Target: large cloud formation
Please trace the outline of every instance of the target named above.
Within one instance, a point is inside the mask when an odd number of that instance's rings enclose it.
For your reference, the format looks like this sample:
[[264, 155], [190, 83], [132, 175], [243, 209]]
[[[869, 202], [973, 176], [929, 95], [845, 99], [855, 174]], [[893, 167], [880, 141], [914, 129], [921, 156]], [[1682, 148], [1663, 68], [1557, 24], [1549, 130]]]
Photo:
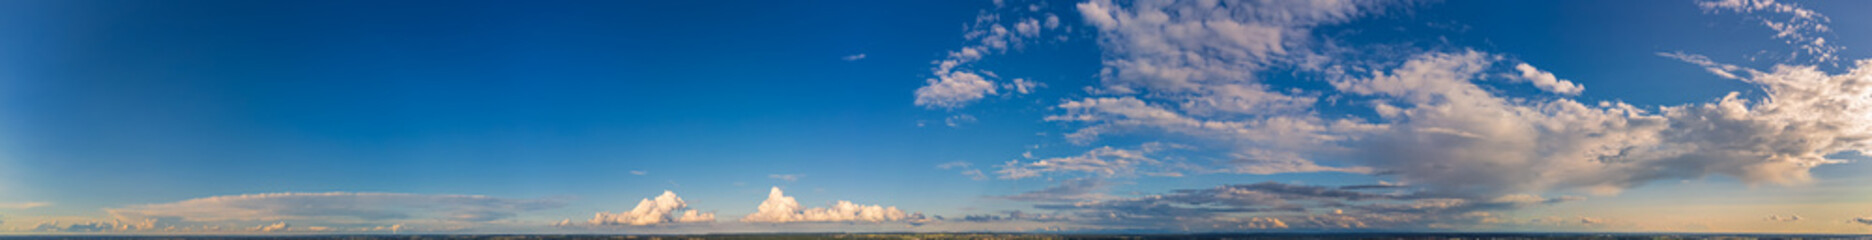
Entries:
[[[1115, 2], [1094, 0], [1075, 5], [1085, 23], [1096, 28], [1103, 59], [1099, 85], [1086, 88], [1089, 96], [1060, 100], [1043, 120], [1071, 125], [1064, 139], [1093, 148], [1080, 155], [1010, 161], [995, 172], [1003, 178], [1180, 176], [1184, 173], [1274, 174], [1304, 172], [1370, 173], [1411, 187], [1370, 186], [1345, 189], [1409, 189], [1408, 195], [1369, 196], [1373, 201], [1265, 193], [1271, 189], [1229, 186], [1211, 191], [1182, 191], [1142, 198], [1058, 203], [1046, 193], [1063, 191], [1085, 196], [1083, 180], [1067, 181], [1024, 198], [1042, 203], [1041, 208], [1080, 213], [1074, 220], [1136, 219], [1110, 222], [1183, 222], [1195, 218], [1214, 226], [1291, 227], [1432, 227], [1432, 223], [1498, 223], [1504, 221], [1492, 211], [1559, 202], [1572, 198], [1544, 198], [1546, 194], [1612, 194], [1654, 181], [1726, 175], [1749, 184], [1794, 184], [1811, 181], [1810, 169], [1843, 161], [1828, 156], [1872, 152], [1872, 59], [1852, 62], [1844, 73], [1828, 73], [1814, 66], [1784, 65], [1765, 70], [1744, 68], [1685, 53], [1659, 54], [1697, 65], [1721, 77], [1755, 84], [1761, 94], [1731, 93], [1708, 102], [1645, 106], [1616, 101], [1575, 101], [1588, 87], [1506, 55], [1454, 48], [1419, 50], [1396, 46], [1363, 47], [1313, 39], [1313, 29], [1384, 12], [1386, 3], [1358, 1], [1155, 1]], [[1793, 15], [1789, 21], [1762, 21], [1809, 56], [1825, 62], [1837, 48], [1824, 44], [1825, 17], [1797, 6], [1769, 1], [1718, 1], [1699, 4], [1709, 10]], [[1294, 76], [1326, 88], [1282, 88], [1261, 79], [1265, 69], [1295, 70]], [[1166, 146], [1185, 146], [1174, 153], [1144, 146], [1129, 149], [1098, 145], [1112, 137], [1161, 141]], [[1333, 214], [1319, 214], [1323, 206], [1337, 206]], [[1540, 90], [1522, 95], [1508, 88]], [[1185, 161], [1196, 157], [1221, 161]]]
[[742, 218], [741, 222], [762, 223], [819, 222], [878, 222], [922, 219], [921, 214], [909, 214], [893, 206], [889, 207], [877, 205], [862, 205], [843, 200], [837, 201], [831, 206], [823, 208], [806, 208], [801, 205], [792, 197], [784, 195], [780, 188], [774, 186], [766, 199], [758, 206], [757, 211]]
[[[1086, 22], [1099, 28], [1100, 45], [1105, 51], [1105, 92], [1137, 96], [1091, 97], [1059, 103], [1062, 114], [1046, 117], [1050, 121], [1084, 123], [1066, 138], [1088, 144], [1107, 134], [1183, 135], [1225, 149], [1231, 159], [1219, 168], [1254, 174], [1327, 171], [1380, 172], [1454, 196], [1481, 197], [1560, 190], [1612, 193], [1654, 180], [1726, 175], [1754, 183], [1795, 183], [1808, 181], [1808, 168], [1840, 161], [1825, 158], [1833, 154], [1868, 150], [1872, 137], [1872, 113], [1866, 60], [1845, 74], [1828, 74], [1812, 67], [1782, 66], [1766, 72], [1723, 66], [1737, 78], [1761, 86], [1767, 95], [1753, 100], [1735, 93], [1710, 103], [1646, 107], [1617, 102], [1582, 103], [1568, 98], [1586, 88], [1525, 63], [1502, 64], [1503, 56], [1475, 51], [1433, 52], [1406, 55], [1398, 64], [1382, 60], [1334, 61], [1304, 51], [1307, 28], [1346, 21], [1384, 7], [1353, 1], [1292, 2], [1256, 1], [1226, 4], [1204, 1], [1144, 1], [1126, 5], [1094, 1], [1077, 5]], [[1314, 69], [1333, 89], [1268, 91], [1252, 74], [1272, 63], [1310, 64], [1306, 61], [1332, 61]], [[1004, 178], [1032, 177], [1049, 169], [1107, 171], [1111, 168], [1058, 168], [1092, 159], [1121, 166], [1153, 159], [1101, 147], [1083, 156], [1007, 165], [1002, 171]], [[1314, 110], [1311, 95], [1360, 100], [1376, 117], [1323, 117]], [[1490, 76], [1518, 76], [1518, 81], [1557, 95], [1517, 97], [1499, 95], [1485, 80]], [[1317, 164], [1322, 159], [1352, 166]]]
[[668, 223], [694, 223], [715, 222], [715, 215], [711, 213], [701, 213], [696, 210], [687, 210], [687, 204], [679, 197], [671, 191], [666, 191], [653, 199], [649, 198], [643, 199], [630, 211], [617, 213], [599, 212], [587, 222], [594, 225], [650, 225]]

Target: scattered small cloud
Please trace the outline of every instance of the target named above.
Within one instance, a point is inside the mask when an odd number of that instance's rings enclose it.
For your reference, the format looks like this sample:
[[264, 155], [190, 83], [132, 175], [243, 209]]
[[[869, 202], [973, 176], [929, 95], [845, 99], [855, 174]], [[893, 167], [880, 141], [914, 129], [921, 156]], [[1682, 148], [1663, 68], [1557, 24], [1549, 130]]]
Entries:
[[1792, 3], [1769, 0], [1717, 0], [1713, 1], [1700, 1], [1696, 4], [1706, 11], [1711, 13], [1728, 12], [1747, 14], [1749, 19], [1758, 21], [1762, 25], [1776, 31], [1772, 38], [1784, 40], [1786, 44], [1794, 46], [1797, 51], [1788, 53], [1788, 60], [1808, 58], [1815, 62], [1829, 62], [1840, 59], [1835, 53], [1845, 48], [1834, 44], [1830, 44], [1823, 35], [1828, 35], [1832, 30], [1828, 25], [1831, 19], [1817, 12]]
[[978, 121], [976, 117], [968, 114], [958, 114], [949, 117], [945, 119], [945, 125], [953, 128], [955, 127], [959, 127], [964, 124], [974, 123], [974, 122]]
[[845, 61], [855, 61], [864, 59], [868, 56], [866, 54], [860, 53], [861, 54], [850, 55], [842, 57], [841, 59]]
[[638, 170], [633, 170], [628, 172], [631, 173], [629, 174], [641, 176], [643, 175], [647, 175], [647, 173], [646, 171]]

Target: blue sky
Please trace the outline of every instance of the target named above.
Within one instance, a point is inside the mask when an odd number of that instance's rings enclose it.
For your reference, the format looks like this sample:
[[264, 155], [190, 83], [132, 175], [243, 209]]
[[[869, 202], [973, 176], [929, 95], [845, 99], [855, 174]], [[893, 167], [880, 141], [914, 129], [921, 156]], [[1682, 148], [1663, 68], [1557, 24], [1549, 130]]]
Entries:
[[574, 2], [183, 1], [179, 2], [13, 1], [0, 3], [0, 86], [0, 233], [114, 233], [535, 232], [652, 233], [799, 231], [1034, 231], [1038, 230], [1263, 231], [1662, 231], [1867, 233], [1872, 222], [1863, 151], [1872, 148], [1872, 93], [1867, 62], [1872, 17], [1852, 13], [1872, 6], [1853, 1], [1773, 1], [1121, 2]]

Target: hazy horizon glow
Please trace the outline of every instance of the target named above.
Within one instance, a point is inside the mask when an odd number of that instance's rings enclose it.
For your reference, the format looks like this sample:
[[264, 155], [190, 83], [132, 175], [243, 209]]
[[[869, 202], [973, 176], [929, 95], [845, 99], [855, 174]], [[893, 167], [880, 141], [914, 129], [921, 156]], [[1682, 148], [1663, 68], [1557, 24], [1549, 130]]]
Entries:
[[111, 1], [0, 1], [0, 112], [0, 234], [259, 234], [929, 232], [1663, 232], [1872, 234], [1872, 79], [1872, 14], [1872, 2], [1740, 0], [1641, 1], [1016, 1], [638, 2], [572, 1], [529, 2], [229, 1], [117, 2]]

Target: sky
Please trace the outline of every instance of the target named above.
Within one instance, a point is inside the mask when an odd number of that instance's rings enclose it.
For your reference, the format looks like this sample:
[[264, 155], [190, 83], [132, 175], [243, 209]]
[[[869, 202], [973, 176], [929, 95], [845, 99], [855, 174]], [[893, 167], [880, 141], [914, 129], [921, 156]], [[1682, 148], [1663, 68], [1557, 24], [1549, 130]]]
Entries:
[[0, 1], [0, 165], [0, 234], [233, 234], [584, 233], [655, 234], [754, 232], [1371, 232], [1375, 231], [1872, 233], [1872, 111], [1872, 45], [1871, 2], [1855, 1], [1014, 1], [530, 1], [26, 1]]

